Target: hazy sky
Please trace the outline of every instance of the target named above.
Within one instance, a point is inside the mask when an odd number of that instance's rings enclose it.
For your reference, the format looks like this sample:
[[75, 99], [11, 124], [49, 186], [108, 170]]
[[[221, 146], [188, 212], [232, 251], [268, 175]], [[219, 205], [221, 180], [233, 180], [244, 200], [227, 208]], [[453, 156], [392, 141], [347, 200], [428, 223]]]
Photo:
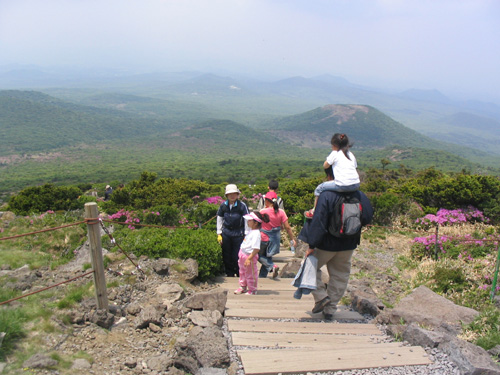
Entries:
[[307, 77], [326, 73], [344, 77], [355, 83], [388, 87], [438, 89], [448, 95], [458, 94], [473, 98], [500, 101], [500, 0], [0, 0], [0, 66], [15, 63], [48, 66], [104, 67], [164, 71], [198, 70], [219, 73], [239, 72], [255, 76], [263, 73], [279, 78], [296, 75]]

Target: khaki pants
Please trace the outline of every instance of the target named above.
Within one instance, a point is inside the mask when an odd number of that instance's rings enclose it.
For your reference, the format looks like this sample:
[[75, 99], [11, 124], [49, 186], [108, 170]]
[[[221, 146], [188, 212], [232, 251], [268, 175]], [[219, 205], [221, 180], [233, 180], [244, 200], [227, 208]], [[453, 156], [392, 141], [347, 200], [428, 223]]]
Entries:
[[[318, 260], [317, 285], [317, 290], [312, 292], [315, 302], [318, 302], [328, 296], [331, 300], [331, 303], [326, 306], [323, 311], [326, 314], [334, 314], [337, 308], [337, 305], [344, 294], [348, 284], [351, 267], [351, 260], [354, 250], [342, 251], [338, 251], [338, 252], [315, 249], [314, 255]], [[329, 275], [329, 280], [326, 286], [325, 285], [321, 278], [321, 271], [319, 271], [325, 264]]]

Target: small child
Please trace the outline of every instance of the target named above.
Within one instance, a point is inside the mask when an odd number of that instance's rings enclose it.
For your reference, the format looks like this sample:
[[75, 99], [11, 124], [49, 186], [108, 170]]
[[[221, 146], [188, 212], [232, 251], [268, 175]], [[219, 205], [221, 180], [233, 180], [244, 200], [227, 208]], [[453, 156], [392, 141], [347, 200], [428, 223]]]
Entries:
[[334, 180], [324, 182], [317, 186], [314, 193], [315, 197], [314, 208], [305, 212], [305, 217], [310, 218], [313, 216], [319, 195], [326, 190], [340, 192], [351, 192], [359, 190], [360, 186], [360, 182], [359, 175], [356, 169], [357, 165], [356, 159], [351, 151], [349, 151], [351, 145], [346, 134], [336, 133], [331, 138], [332, 151], [325, 160], [323, 167], [326, 169], [333, 166]]
[[243, 216], [247, 223], [249, 230], [246, 234], [240, 248], [238, 256], [239, 276], [239, 283], [240, 287], [233, 292], [236, 294], [244, 294], [253, 295], [257, 294], [258, 269], [257, 264], [261, 240], [261, 235], [260, 230], [262, 222], [269, 222], [269, 216], [266, 214], [261, 214], [258, 212], [251, 212], [251, 213]]

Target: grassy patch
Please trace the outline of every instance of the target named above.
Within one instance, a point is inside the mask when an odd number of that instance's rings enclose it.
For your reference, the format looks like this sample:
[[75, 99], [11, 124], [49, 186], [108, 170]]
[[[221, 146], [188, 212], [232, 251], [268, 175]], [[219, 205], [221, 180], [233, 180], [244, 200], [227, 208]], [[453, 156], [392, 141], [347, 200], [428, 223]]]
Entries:
[[84, 297], [88, 297], [91, 296], [91, 288], [93, 284], [91, 282], [81, 286], [70, 287], [65, 294], [64, 298], [57, 303], [57, 307], [60, 309], [64, 309], [69, 308], [82, 301]]
[[463, 335], [465, 339], [472, 342], [486, 350], [488, 350], [500, 344], [500, 311], [494, 306], [490, 306], [485, 309], [476, 317], [472, 323], [463, 326]]
[[5, 360], [6, 356], [14, 349], [16, 341], [25, 336], [26, 332], [23, 325], [28, 319], [26, 312], [21, 309], [10, 309], [6, 308], [4, 309], [0, 309], [0, 332], [4, 332], [6, 334], [0, 348], [0, 360]]

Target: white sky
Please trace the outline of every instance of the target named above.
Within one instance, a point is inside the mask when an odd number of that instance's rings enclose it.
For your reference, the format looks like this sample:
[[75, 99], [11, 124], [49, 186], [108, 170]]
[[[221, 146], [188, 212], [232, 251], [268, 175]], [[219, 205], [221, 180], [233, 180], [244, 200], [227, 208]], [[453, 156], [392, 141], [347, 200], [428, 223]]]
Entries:
[[500, 1], [496, 0], [0, 0], [0, 65], [17, 63], [45, 66], [98, 67], [170, 71], [197, 70], [207, 72], [238, 72], [254, 76], [265, 74], [281, 78], [297, 75], [308, 77], [327, 73], [346, 78], [355, 83], [385, 87], [437, 89], [445, 93], [500, 102]]

